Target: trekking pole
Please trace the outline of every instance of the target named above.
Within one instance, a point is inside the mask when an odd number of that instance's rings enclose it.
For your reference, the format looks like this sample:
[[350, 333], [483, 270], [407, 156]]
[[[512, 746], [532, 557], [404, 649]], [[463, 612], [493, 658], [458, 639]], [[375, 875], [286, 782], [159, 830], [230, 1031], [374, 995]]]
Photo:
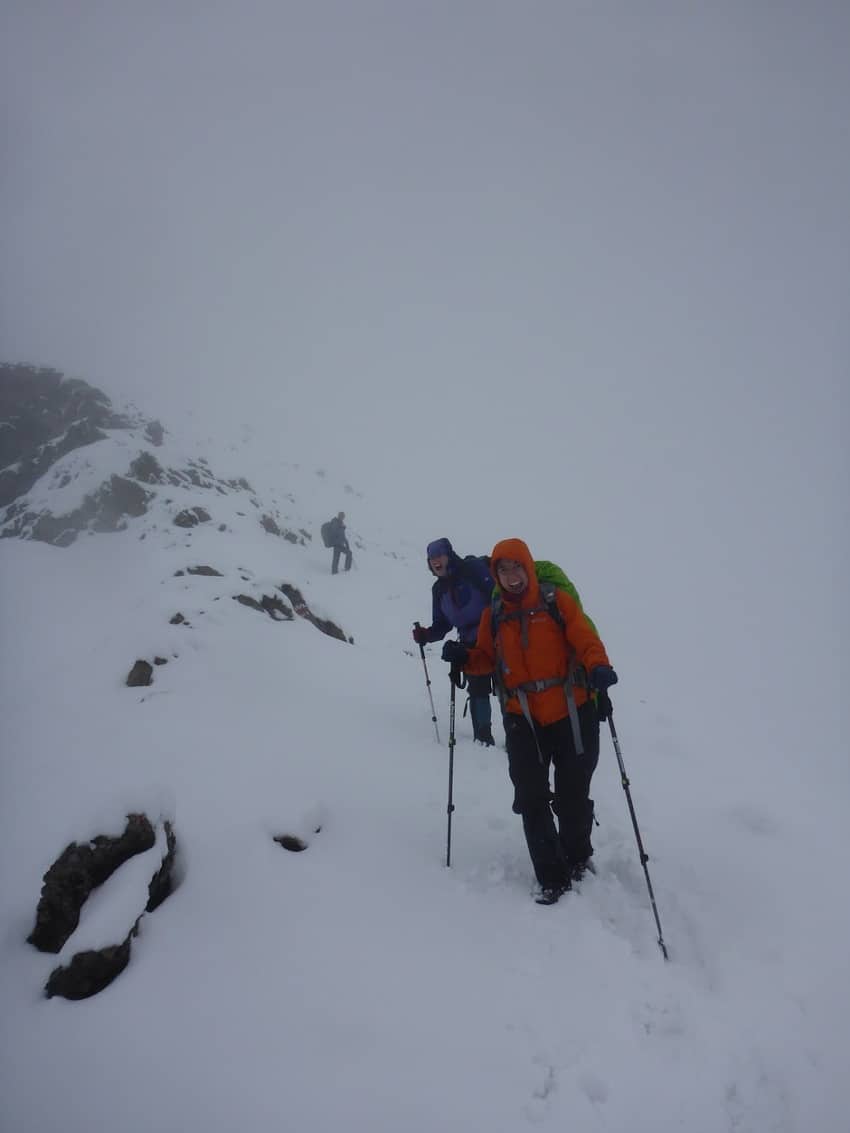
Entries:
[[453, 771], [455, 736], [455, 697], [456, 683], [450, 670], [451, 691], [450, 695], [449, 752], [449, 771], [447, 817], [447, 842], [446, 865], [448, 869], [451, 864], [451, 838], [452, 816], [454, 810], [453, 797]]
[[644, 849], [629, 788], [630, 782], [626, 773], [616, 730], [613, 719], [613, 708], [608, 713], [608, 720], [614, 747], [619, 766], [621, 777], [621, 782], [625, 793], [634, 830], [640, 858], [645, 876], [652, 909], [658, 932], [658, 942], [665, 960], [669, 959], [667, 950], [663, 939], [663, 935], [652, 886], [647, 866], [649, 858]]
[[[432, 722], [434, 723], [437, 742], [441, 743], [438, 729], [437, 720], [431, 688], [431, 683], [428, 672], [427, 665], [425, 658], [424, 646], [420, 643], [419, 648], [425, 674], [426, 686], [430, 702], [432, 714]], [[421, 629], [420, 623], [418, 621], [414, 623], [415, 629]]]

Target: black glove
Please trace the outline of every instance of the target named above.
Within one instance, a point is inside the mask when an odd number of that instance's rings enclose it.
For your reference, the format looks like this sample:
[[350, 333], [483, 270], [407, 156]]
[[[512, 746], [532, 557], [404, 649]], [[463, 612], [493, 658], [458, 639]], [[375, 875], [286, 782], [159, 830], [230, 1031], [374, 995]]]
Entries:
[[459, 641], [449, 640], [443, 646], [441, 655], [443, 660], [451, 664], [462, 668], [467, 662], [469, 656], [469, 652]]
[[[467, 679], [461, 667], [456, 664], [452, 664], [449, 673], [450, 680], [457, 688], [462, 689], [466, 687], [467, 683]], [[464, 715], [466, 714], [467, 700], [464, 710]]]
[[598, 718], [600, 723], [605, 722], [611, 716], [612, 710], [612, 704], [607, 691], [602, 690], [597, 693], [597, 697], [596, 701]]
[[424, 627], [418, 624], [416, 624], [412, 632], [413, 638], [418, 645], [423, 646], [429, 642], [430, 638], [430, 627]]
[[589, 684], [592, 689], [599, 690], [604, 690], [618, 682], [618, 677], [613, 668], [607, 665], [597, 665], [591, 671], [589, 675]]

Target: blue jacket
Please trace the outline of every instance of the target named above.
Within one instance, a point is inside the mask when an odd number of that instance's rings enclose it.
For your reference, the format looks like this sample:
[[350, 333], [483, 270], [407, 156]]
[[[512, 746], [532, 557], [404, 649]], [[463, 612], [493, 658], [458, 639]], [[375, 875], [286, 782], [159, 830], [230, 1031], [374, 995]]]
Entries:
[[475, 645], [479, 622], [484, 609], [488, 607], [494, 584], [485, 559], [472, 556], [462, 559], [452, 550], [449, 559], [447, 576], [443, 578], [437, 578], [432, 587], [432, 624], [429, 629], [428, 641], [435, 641], [444, 638], [454, 626], [458, 629], [461, 642], [466, 645]]

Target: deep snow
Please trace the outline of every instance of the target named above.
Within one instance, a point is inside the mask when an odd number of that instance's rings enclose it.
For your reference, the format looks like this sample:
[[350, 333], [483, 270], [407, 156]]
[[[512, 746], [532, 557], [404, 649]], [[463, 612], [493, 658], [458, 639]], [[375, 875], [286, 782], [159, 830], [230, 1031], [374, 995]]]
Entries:
[[[664, 698], [643, 697], [640, 677], [611, 650], [622, 677], [614, 696], [618, 729], [671, 960], [661, 956], [610, 738], [606, 737], [593, 788], [600, 822], [595, 838], [598, 873], [550, 909], [529, 900], [533, 880], [501, 750], [478, 748], [458, 704], [452, 867], [445, 869], [448, 748], [437, 745], [411, 622], [429, 619], [429, 581], [421, 551], [432, 532], [391, 540], [378, 527], [379, 507], [306, 467], [254, 467], [311, 531], [344, 500], [355, 545], [355, 568], [334, 578], [318, 538], [305, 548], [263, 533], [240, 493], [214, 497], [213, 523], [186, 533], [169, 526], [164, 503], [120, 534], [85, 536], [67, 550], [7, 539], [0, 545], [3, 603], [2, 696], [2, 1104], [9, 1133], [88, 1130], [433, 1129], [732, 1130], [838, 1130], [845, 1127], [849, 924], [844, 894], [847, 856], [838, 779], [803, 780], [768, 748], [716, 749], [676, 711], [683, 674], [670, 669]], [[121, 830], [126, 812], [141, 809], [176, 822], [181, 883], [164, 905], [144, 918], [128, 969], [100, 995], [79, 1003], [43, 999], [42, 986], [57, 960], [27, 946], [42, 874], [68, 841]], [[89, 902], [60, 962], [82, 947], [113, 942], [129, 928], [134, 863], [127, 864]], [[276, 622], [233, 601], [236, 592], [268, 593], [283, 580], [297, 584], [316, 613], [339, 621], [355, 644], [334, 641], [303, 620]], [[128, 689], [122, 681], [136, 657], [167, 656], [149, 689]], [[445, 742], [449, 684], [437, 648], [427, 655]], [[113, 466], [115, 437], [84, 451], [88, 470]], [[288, 853], [272, 840], [287, 831], [310, 842], [306, 853]], [[174, 575], [200, 562], [214, 565], [224, 578]], [[724, 725], [731, 735], [748, 702], [733, 700]], [[650, 672], [662, 665], [647, 642], [640, 662]], [[584, 598], [603, 631], [608, 617]], [[192, 625], [168, 624], [178, 609]]]

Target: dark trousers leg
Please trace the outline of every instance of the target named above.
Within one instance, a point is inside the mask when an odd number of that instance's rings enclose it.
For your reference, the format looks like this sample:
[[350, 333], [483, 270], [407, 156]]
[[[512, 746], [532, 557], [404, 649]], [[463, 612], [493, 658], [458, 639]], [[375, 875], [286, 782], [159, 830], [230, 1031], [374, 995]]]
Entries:
[[339, 561], [341, 553], [341, 548], [337, 546], [334, 546], [332, 560], [332, 574], [336, 574], [338, 571]]
[[344, 570], [348, 571], [351, 569], [352, 561], [352, 553], [350, 549], [347, 549], [345, 553], [346, 555]]
[[568, 875], [566, 862], [550, 806], [549, 757], [542, 743], [543, 756], [542, 761], [532, 730], [525, 718], [508, 713], [505, 717], [509, 772], [514, 788], [513, 812], [521, 815], [528, 849], [537, 880], [544, 887], [555, 887], [566, 883]]
[[589, 701], [579, 709], [578, 716], [584, 751], [581, 756], [576, 753], [571, 723], [568, 718], [544, 730], [554, 766], [554, 808], [558, 816], [560, 841], [565, 856], [570, 863], [585, 861], [593, 852], [591, 839], [593, 820], [593, 801], [589, 796], [591, 779], [598, 763], [599, 751], [599, 722], [595, 706]]
[[467, 682], [470, 710], [475, 738], [478, 739], [483, 731], [491, 732], [491, 707], [490, 700], [491, 678], [487, 676], [467, 676]]

